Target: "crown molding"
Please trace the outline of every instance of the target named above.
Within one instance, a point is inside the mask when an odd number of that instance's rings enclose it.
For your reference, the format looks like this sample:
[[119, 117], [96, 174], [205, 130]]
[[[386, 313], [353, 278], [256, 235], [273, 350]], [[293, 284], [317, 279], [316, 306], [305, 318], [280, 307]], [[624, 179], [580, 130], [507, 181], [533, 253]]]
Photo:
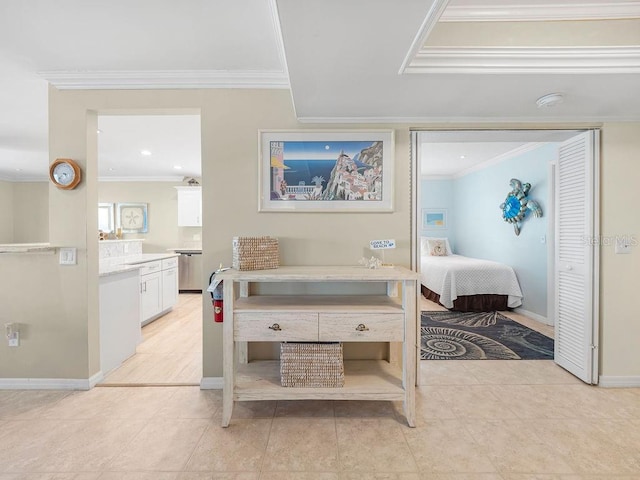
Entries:
[[507, 5], [478, 5], [458, 6], [454, 5], [447, 7], [440, 17], [440, 21], [445, 22], [521, 21], [560, 21], [583, 20], [600, 20], [634, 18], [640, 18], [640, 1], [620, 2], [613, 1], [611, 2], [585, 3], [578, 4], [556, 3], [550, 2], [544, 5], [511, 4]]
[[7, 175], [0, 173], [0, 181], [10, 182], [11, 183], [25, 183], [48, 182], [49, 180], [48, 176], [36, 175], [27, 175], [15, 176]]
[[448, 175], [428, 174], [421, 174], [420, 179], [423, 180], [439, 181], [452, 180], [454, 179], [454, 175]]
[[415, 74], [432, 74], [436, 73], [457, 74], [519, 74], [524, 73], [547, 74], [617, 74], [640, 73], [640, 46], [620, 46], [590, 47], [578, 46], [576, 47], [423, 47], [404, 72]]
[[436, 124], [440, 126], [455, 128], [460, 125], [475, 125], [498, 124], [502, 125], [525, 124], [535, 124], [550, 123], [560, 127], [562, 125], [570, 125], [574, 126], [577, 124], [600, 125], [607, 122], [640, 122], [640, 112], [629, 115], [621, 115], [597, 116], [591, 115], [541, 116], [475, 116], [454, 116], [450, 117], [442, 116], [390, 117], [297, 117], [298, 123], [309, 124], [377, 124], [382, 126], [391, 124], [398, 125], [407, 125], [411, 128], [418, 128]]
[[101, 176], [97, 178], [99, 182], [171, 182], [173, 183], [178, 182], [182, 182], [185, 176], [141, 176], [119, 177], [111, 176], [107, 177]]
[[429, 35], [439, 20], [446, 8], [449, 0], [434, 0], [413, 41], [399, 69], [399, 74], [403, 74], [425, 43]]
[[289, 82], [287, 74], [281, 71], [236, 71], [200, 70], [168, 71], [42, 71], [37, 73], [56, 88], [63, 90], [84, 89], [169, 89], [226, 88], [269, 88], [280, 89], [289, 88]]

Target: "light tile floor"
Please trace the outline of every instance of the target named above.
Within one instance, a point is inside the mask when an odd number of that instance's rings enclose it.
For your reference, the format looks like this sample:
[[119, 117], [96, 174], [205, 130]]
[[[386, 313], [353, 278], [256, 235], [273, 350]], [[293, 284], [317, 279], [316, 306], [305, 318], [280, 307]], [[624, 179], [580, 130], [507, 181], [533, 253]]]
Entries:
[[587, 386], [550, 361], [423, 361], [421, 367], [422, 386], [417, 388], [417, 428], [406, 427], [401, 405], [391, 402], [304, 401], [267, 401], [238, 403], [229, 428], [221, 429], [221, 391], [203, 391], [196, 387], [103, 387], [84, 392], [54, 391], [0, 391], [0, 480], [287, 480], [428, 480], [569, 480], [640, 479], [640, 389], [609, 389]]
[[[586, 385], [550, 361], [422, 361], [420, 374], [423, 385], [417, 388], [417, 428], [407, 428], [399, 402], [301, 401], [238, 402], [229, 428], [221, 429], [221, 391], [201, 391], [197, 386], [122, 387], [107, 386], [84, 392], [54, 391], [0, 391], [0, 480], [452, 480], [640, 480], [640, 389], [605, 389]], [[110, 378], [116, 383], [145, 379], [150, 382], [191, 380], [194, 368], [183, 368], [162, 378], [163, 369], [149, 366], [159, 360], [143, 353], [165, 353], [164, 334], [174, 338], [188, 316], [200, 319], [201, 296], [183, 297], [185, 307], [147, 330], [138, 365], [128, 365]]]

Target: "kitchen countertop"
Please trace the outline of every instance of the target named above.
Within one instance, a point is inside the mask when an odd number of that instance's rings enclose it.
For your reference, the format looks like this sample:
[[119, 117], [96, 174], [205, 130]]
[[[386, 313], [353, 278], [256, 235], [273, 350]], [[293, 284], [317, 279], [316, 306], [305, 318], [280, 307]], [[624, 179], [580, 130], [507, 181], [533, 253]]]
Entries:
[[186, 247], [182, 248], [172, 248], [168, 250], [174, 252], [179, 253], [195, 253], [197, 254], [202, 253], [202, 248], [192, 247]]
[[111, 275], [115, 275], [137, 269], [141, 268], [143, 263], [171, 258], [179, 256], [177, 253], [149, 253], [147, 254], [141, 254], [123, 257], [110, 258], [100, 262], [99, 273], [100, 277]]
[[170, 258], [180, 256], [176, 253], [148, 253], [146, 254], [141, 254], [129, 256], [123, 258], [125, 264], [129, 265], [133, 265], [148, 262]]

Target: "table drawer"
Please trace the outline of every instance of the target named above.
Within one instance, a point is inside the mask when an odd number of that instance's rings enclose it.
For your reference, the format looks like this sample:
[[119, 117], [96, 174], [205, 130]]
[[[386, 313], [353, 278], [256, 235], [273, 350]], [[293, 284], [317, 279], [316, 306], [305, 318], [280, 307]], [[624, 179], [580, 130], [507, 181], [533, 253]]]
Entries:
[[288, 313], [272, 312], [264, 313], [243, 312], [234, 314], [234, 340], [239, 341], [318, 341], [318, 313]]
[[400, 342], [404, 340], [404, 317], [403, 313], [349, 314], [321, 313], [319, 317], [319, 341], [363, 342], [376, 341], [396, 341]]

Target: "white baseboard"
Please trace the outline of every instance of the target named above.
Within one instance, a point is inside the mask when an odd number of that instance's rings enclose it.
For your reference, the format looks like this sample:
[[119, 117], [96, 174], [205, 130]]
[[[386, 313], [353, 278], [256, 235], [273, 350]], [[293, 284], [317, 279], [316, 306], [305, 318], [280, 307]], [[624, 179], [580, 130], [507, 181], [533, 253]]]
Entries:
[[0, 390], [89, 390], [94, 387], [97, 383], [103, 379], [103, 372], [99, 372], [88, 379], [84, 379], [32, 378], [4, 378], [0, 379]]
[[600, 376], [598, 386], [607, 388], [626, 387], [640, 387], [640, 376]]
[[552, 324], [548, 319], [547, 317], [525, 310], [521, 308], [515, 308], [513, 311], [516, 313], [526, 316], [532, 319], [547, 325], [552, 325]]
[[200, 384], [200, 389], [203, 390], [214, 389], [219, 390], [223, 389], [224, 381], [223, 377], [203, 377]]

